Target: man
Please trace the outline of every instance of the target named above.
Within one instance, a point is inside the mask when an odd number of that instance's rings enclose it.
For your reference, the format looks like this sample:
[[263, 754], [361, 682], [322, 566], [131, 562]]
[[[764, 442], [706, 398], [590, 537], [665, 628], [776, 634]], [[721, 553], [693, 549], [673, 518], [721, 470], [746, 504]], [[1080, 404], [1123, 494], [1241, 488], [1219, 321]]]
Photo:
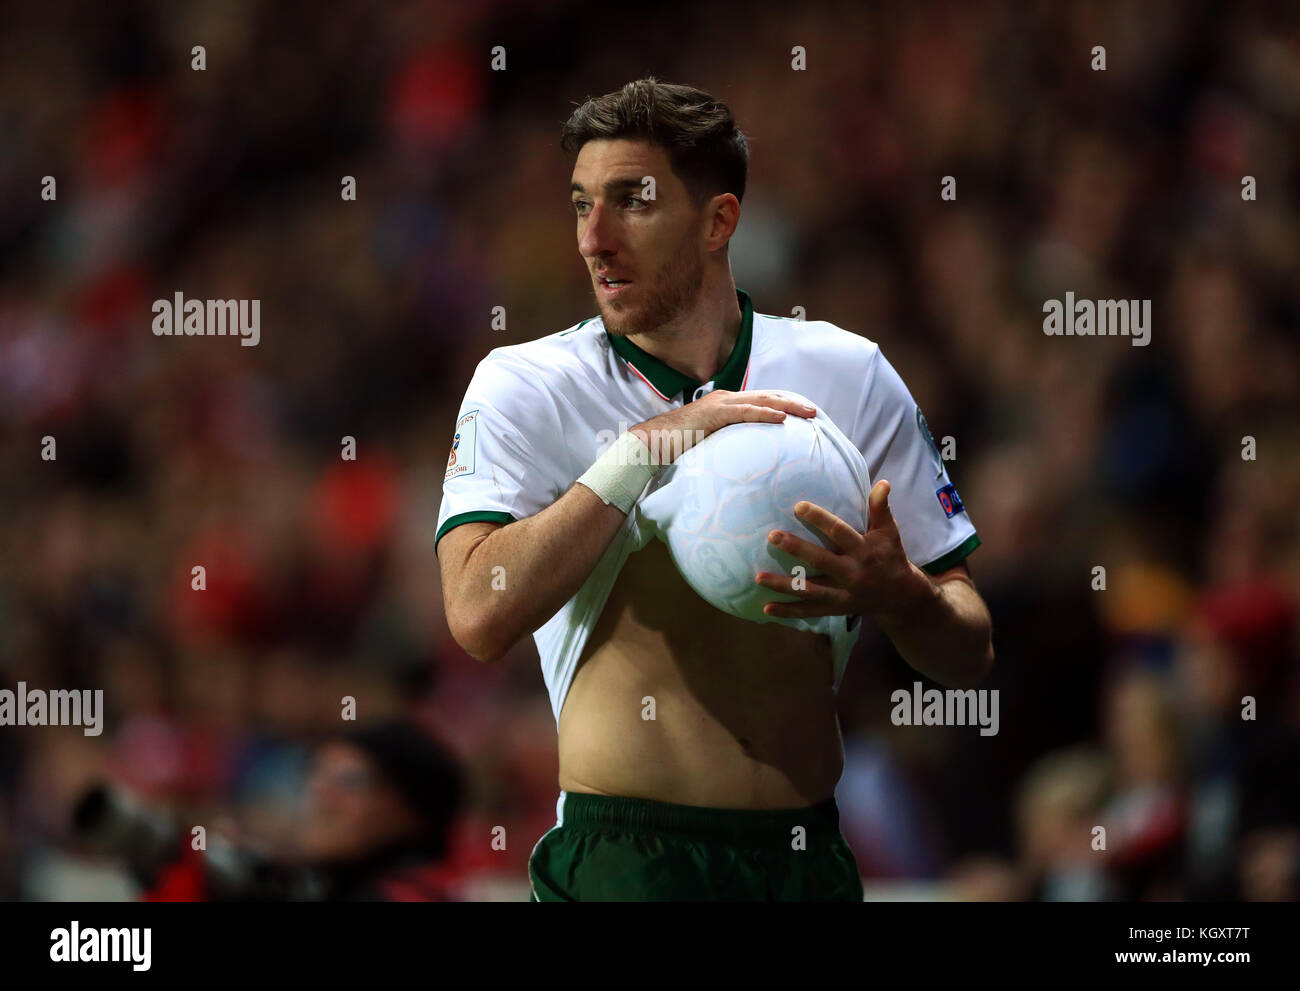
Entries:
[[405, 721], [394, 720], [341, 731], [322, 740], [312, 754], [297, 848], [291, 854], [267, 852], [214, 835], [204, 853], [193, 850], [190, 833], [166, 813], [99, 781], [77, 801], [73, 818], [74, 833], [92, 849], [120, 858], [142, 886], [143, 901], [447, 901], [456, 899], [454, 871], [445, 861], [451, 827], [459, 812], [465, 784], [461, 770], [438, 743]]
[[357, 728], [324, 741], [314, 753], [308, 781], [308, 804], [301, 839], [301, 854], [319, 882], [313, 895], [329, 901], [452, 901], [443, 864], [450, 826], [458, 812], [464, 785], [461, 771], [437, 743], [407, 722], [395, 720]]
[[[650, 78], [583, 104], [565, 125], [561, 146], [576, 157], [571, 179], [579, 251], [587, 264], [601, 315], [549, 337], [492, 351], [477, 368], [460, 410], [439, 518], [438, 545], [447, 618], [453, 635], [476, 659], [495, 661], [526, 634], [534, 632], [558, 725], [560, 766], [557, 823], [538, 843], [530, 859], [531, 900], [862, 899], [859, 870], [841, 834], [833, 794], [844, 761], [834, 696], [839, 680], [828, 636], [734, 618], [710, 606], [686, 585], [661, 542], [647, 540], [631, 510], [658, 468], [644, 460], [662, 432], [693, 439], [744, 421], [776, 422], [815, 410], [763, 390], [788, 390], [815, 401], [861, 450], [875, 479], [865, 535], [806, 502], [798, 513], [836, 542], [838, 554], [787, 533], [772, 538], [827, 578], [794, 592], [790, 575], [757, 574], [756, 582], [804, 601], [765, 607], [774, 616], [874, 617], [912, 666], [947, 686], [976, 685], [992, 666], [991, 621], [962, 560], [979, 542], [908, 391], [873, 342], [823, 322], [799, 322], [757, 314], [733, 281], [726, 247], [738, 223], [747, 169], [748, 148], [728, 109], [704, 92]], [[844, 632], [856, 638], [860, 625], [846, 618]]]

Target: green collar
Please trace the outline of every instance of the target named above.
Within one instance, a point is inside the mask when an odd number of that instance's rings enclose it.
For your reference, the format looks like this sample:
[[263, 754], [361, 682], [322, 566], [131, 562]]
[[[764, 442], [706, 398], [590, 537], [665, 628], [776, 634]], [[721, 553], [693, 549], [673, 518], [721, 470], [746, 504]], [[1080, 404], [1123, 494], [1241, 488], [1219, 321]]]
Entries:
[[[657, 392], [665, 399], [671, 400], [683, 394], [685, 402], [692, 401], [695, 392], [702, 384], [646, 352], [625, 336], [610, 334], [607, 329], [606, 334], [614, 350]], [[713, 379], [714, 387], [728, 391], [740, 391], [747, 377], [752, 339], [753, 309], [749, 295], [743, 290], [737, 289], [737, 300], [742, 310], [742, 322], [736, 342], [728, 359]]]

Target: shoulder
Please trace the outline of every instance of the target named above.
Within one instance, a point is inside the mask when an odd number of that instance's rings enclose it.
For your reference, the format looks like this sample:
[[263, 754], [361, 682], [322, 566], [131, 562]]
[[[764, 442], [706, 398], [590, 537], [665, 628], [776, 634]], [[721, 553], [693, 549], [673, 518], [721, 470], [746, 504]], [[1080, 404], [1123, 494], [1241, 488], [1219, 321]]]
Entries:
[[531, 393], [548, 392], [557, 387], [563, 387], [604, 359], [607, 346], [603, 325], [598, 318], [588, 318], [560, 331], [529, 341], [493, 348], [479, 363], [474, 374], [474, 383], [477, 387], [490, 389], [507, 388]]
[[755, 349], [769, 360], [816, 364], [826, 375], [851, 377], [860, 383], [864, 374], [871, 371], [880, 353], [879, 345], [873, 339], [824, 320], [809, 320], [755, 313]]

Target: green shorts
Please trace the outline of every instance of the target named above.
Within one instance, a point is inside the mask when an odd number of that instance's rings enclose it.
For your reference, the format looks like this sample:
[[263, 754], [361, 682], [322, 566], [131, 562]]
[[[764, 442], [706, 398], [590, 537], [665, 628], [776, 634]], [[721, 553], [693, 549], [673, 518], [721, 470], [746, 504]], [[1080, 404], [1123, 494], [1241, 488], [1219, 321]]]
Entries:
[[734, 810], [679, 805], [641, 799], [561, 791], [555, 824], [537, 843], [529, 857], [530, 901], [863, 901], [864, 893], [858, 865], [839, 829], [838, 809], [833, 798], [814, 806], [790, 810]]

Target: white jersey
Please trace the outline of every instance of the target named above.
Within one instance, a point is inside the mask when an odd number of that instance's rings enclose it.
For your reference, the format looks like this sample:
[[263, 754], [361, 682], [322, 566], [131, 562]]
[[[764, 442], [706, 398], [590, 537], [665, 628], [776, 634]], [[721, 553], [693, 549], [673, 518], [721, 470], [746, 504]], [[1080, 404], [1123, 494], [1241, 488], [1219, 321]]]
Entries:
[[[535, 515], [559, 499], [623, 430], [719, 389], [789, 390], [813, 400], [862, 453], [873, 480], [890, 480], [890, 505], [909, 559], [932, 575], [955, 566], [981, 543], [950, 479], [924, 418], [906, 386], [874, 342], [824, 321], [805, 321], [754, 313], [748, 293], [737, 289], [743, 322], [731, 355], [711, 381], [702, 384], [660, 362], [625, 337], [608, 334], [599, 316], [534, 341], [493, 349], [477, 366], [460, 407], [443, 490], [436, 541], [457, 525], [480, 520], [506, 524]], [[630, 514], [581, 588], [534, 635], [557, 724], [584, 646], [628, 557], [653, 539], [638, 526], [636, 512]], [[832, 637], [836, 691], [862, 624], [844, 622]]]

